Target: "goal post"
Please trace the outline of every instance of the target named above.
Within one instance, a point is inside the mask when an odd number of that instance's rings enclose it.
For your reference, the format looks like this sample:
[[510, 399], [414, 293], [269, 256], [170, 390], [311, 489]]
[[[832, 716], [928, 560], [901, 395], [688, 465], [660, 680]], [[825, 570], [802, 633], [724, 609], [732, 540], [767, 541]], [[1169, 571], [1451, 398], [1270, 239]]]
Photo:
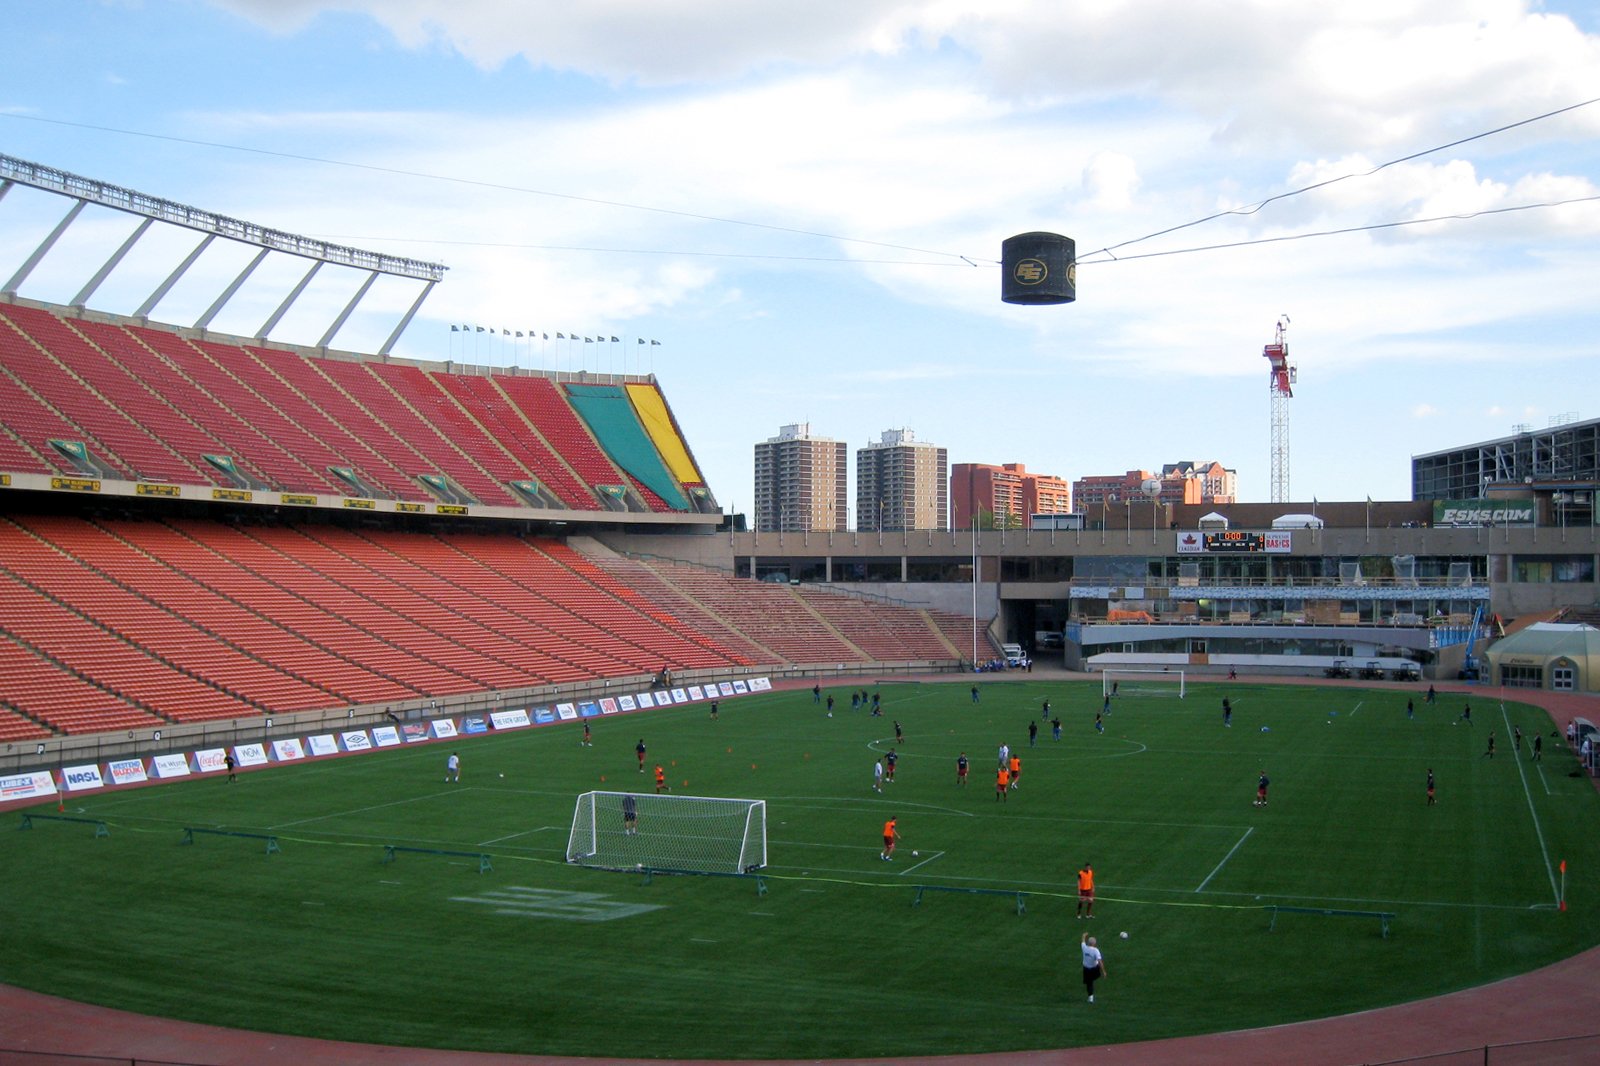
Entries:
[[743, 874], [760, 870], [767, 865], [765, 800], [593, 791], [577, 796], [566, 855], [568, 863], [607, 870], [647, 870], [698, 873]]
[[1186, 698], [1186, 675], [1183, 669], [1115, 668], [1102, 671], [1103, 696], [1128, 695]]

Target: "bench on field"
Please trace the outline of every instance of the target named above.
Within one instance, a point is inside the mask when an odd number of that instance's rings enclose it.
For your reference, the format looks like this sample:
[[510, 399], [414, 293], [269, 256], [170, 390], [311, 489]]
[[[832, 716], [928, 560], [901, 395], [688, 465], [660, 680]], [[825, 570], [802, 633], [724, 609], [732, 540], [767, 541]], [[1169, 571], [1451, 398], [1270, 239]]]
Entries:
[[643, 866], [634, 867], [633, 871], [643, 875], [642, 885], [651, 885], [654, 874], [739, 878], [752, 878], [756, 886], [758, 897], [764, 897], [768, 892], [765, 878], [757, 872], [757, 867], [744, 872], [689, 870]]
[[79, 817], [60, 814], [51, 814], [27, 812], [21, 812], [21, 823], [18, 828], [22, 830], [31, 829], [34, 820], [44, 820], [95, 825], [95, 838], [109, 837], [109, 831], [105, 822], [98, 819]]
[[1265, 907], [1272, 912], [1272, 919], [1269, 925], [1269, 932], [1275, 931], [1276, 919], [1280, 913], [1307, 914], [1326, 916], [1379, 919], [1382, 937], [1386, 939], [1389, 934], [1390, 922], [1397, 916], [1392, 912], [1384, 912], [1277, 905], [1273, 904]]
[[912, 906], [917, 906], [922, 903], [925, 892], [947, 892], [980, 895], [991, 895], [1013, 898], [1015, 902], [1016, 913], [1020, 916], [1026, 914], [1025, 900], [1028, 893], [1018, 890], [978, 888], [970, 887], [921, 884], [915, 886], [916, 893]]
[[445, 850], [386, 844], [383, 845], [384, 853], [381, 862], [385, 864], [394, 863], [398, 853], [405, 853], [468, 858], [477, 862], [479, 874], [493, 871], [490, 854], [484, 853]]
[[281, 853], [276, 836], [262, 833], [226, 830], [195, 827], [184, 827], [181, 844], [195, 844], [195, 834], [262, 840], [266, 842], [265, 851], [267, 855]]

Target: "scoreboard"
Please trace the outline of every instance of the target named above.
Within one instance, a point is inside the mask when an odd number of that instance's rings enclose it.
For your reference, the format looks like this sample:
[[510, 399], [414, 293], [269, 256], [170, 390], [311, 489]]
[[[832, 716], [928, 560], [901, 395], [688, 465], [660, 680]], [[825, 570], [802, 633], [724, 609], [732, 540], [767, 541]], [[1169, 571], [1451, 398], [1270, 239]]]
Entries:
[[1292, 552], [1293, 534], [1288, 530], [1256, 532], [1237, 530], [1187, 531], [1178, 533], [1176, 547], [1179, 554], [1192, 555], [1210, 553], [1221, 554], [1261, 553], [1274, 554], [1287, 554]]
[[1205, 552], [1216, 553], [1252, 553], [1264, 550], [1262, 533], [1227, 530], [1225, 531], [1208, 531], [1203, 534]]

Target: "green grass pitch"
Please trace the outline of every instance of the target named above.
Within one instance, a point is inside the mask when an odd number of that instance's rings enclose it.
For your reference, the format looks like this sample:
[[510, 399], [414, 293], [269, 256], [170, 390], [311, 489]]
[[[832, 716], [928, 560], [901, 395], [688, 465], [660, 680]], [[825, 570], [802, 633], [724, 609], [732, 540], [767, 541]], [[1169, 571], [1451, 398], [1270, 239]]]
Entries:
[[[1124, 693], [1096, 734], [1097, 684], [981, 681], [981, 704], [960, 684], [881, 684], [884, 718], [850, 711], [847, 685], [830, 720], [804, 690], [723, 700], [718, 722], [700, 704], [592, 720], [594, 747], [580, 747], [577, 722], [408, 748], [164, 786], [68, 797], [68, 814], [106, 820], [108, 839], [83, 824], [44, 821], [0, 832], [0, 980], [65, 996], [180, 1019], [357, 1041], [574, 1055], [793, 1057], [925, 1055], [1115, 1042], [1282, 1023], [1434, 995], [1532, 969], [1600, 942], [1598, 797], [1560, 741], [1547, 736], [1543, 763], [1528, 760], [1532, 734], [1553, 728], [1544, 712], [1477, 693], [1472, 726], [1458, 724], [1460, 696], [1406, 718], [1403, 691], [1197, 683], [1185, 699]], [[748, 879], [636, 875], [569, 868], [562, 861], [576, 794], [593, 789], [650, 791], [632, 750], [642, 735], [677, 792], [766, 799], [770, 857], [764, 897]], [[1077, 939], [1086, 928], [1100, 937], [1109, 973], [1091, 1006], [1082, 995]], [[1388, 940], [1375, 919], [1284, 913], [1270, 933], [1266, 903], [1396, 913]], [[1000, 742], [1022, 754], [1022, 785], [999, 804], [992, 779]], [[872, 763], [893, 741], [893, 719], [905, 727], [897, 783], [872, 792]], [[480, 875], [472, 859], [406, 854], [382, 864], [382, 843], [492, 854], [494, 870]], [[1100, 894], [1093, 922], [1075, 919], [1075, 869], [1090, 861]], [[261, 840], [209, 835], [181, 845], [184, 825], [276, 834], [282, 853], [268, 855]], [[1022, 916], [1008, 895], [930, 893], [913, 907], [917, 883], [1028, 892]], [[892, 864], [878, 860], [881, 824], [897, 814], [904, 841]], [[1057, 742], [1045, 722], [1032, 749], [1026, 731], [1047, 697], [1065, 725]], [[1273, 780], [1267, 809], [1252, 805], [1260, 770]], [[443, 783], [450, 750], [462, 754], [462, 783]], [[1438, 806], [1424, 805], [1425, 771], [1438, 776]], [[970, 756], [970, 783], [955, 787], [956, 755]], [[1221, 696], [1234, 702], [1233, 727], [1222, 727]], [[1563, 859], [1569, 909], [1556, 908]], [[1520, 759], [1510, 740], [1514, 724], [1526, 735]]]

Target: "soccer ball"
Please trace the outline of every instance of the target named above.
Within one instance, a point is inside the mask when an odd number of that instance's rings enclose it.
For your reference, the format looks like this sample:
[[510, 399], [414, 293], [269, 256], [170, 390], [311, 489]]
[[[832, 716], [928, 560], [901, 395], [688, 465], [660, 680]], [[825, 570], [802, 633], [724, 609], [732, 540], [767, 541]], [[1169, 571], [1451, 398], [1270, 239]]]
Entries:
[[913, 857], [917, 857], [919, 855], [919, 851], [913, 850], [912, 853]]
[[499, 773], [498, 776], [499, 778], [503, 779], [505, 775], [503, 773]]
[[1118, 934], [1121, 939], [1128, 939], [1129, 935], [1127, 931], [1123, 931]]

